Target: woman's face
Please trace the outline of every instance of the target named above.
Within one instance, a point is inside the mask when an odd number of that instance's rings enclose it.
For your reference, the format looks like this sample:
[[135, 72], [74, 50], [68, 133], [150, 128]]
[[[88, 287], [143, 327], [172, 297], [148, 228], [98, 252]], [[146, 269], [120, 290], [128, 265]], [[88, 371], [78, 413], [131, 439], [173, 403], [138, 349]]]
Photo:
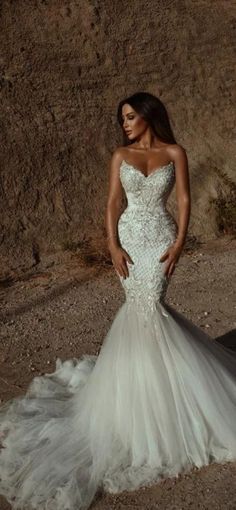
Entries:
[[148, 126], [147, 122], [128, 104], [124, 104], [122, 108], [123, 128], [127, 136], [130, 140], [135, 139], [144, 133]]

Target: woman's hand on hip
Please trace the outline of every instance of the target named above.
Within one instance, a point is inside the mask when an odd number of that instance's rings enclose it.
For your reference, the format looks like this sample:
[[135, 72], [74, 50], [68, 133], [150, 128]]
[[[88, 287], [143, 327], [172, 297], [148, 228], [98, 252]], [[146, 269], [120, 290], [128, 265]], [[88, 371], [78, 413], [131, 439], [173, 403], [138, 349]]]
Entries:
[[164, 273], [167, 277], [170, 277], [173, 273], [178, 261], [183, 248], [183, 246], [173, 243], [161, 256], [159, 260], [161, 262], [167, 261], [165, 268]]
[[119, 275], [120, 276], [125, 278], [129, 276], [127, 262], [134, 264], [134, 263], [126, 251], [121, 247], [117, 247], [110, 250], [112, 262], [115, 269], [115, 270]]

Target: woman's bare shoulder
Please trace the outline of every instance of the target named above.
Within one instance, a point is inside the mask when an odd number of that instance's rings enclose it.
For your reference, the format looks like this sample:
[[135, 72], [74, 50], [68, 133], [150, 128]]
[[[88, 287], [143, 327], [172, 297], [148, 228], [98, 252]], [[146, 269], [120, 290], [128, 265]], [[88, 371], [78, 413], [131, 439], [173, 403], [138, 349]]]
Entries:
[[184, 168], [184, 167], [188, 168], [188, 160], [187, 153], [185, 149], [182, 145], [178, 144], [174, 144], [171, 146], [170, 144], [169, 151], [169, 155], [172, 161], [174, 161], [176, 168], [180, 167]]
[[119, 146], [113, 151], [112, 156], [112, 161], [119, 163], [121, 163], [123, 159], [124, 159], [127, 152], [127, 150], [125, 146]]
[[168, 147], [169, 153], [176, 157], [180, 156], [187, 153], [185, 149], [182, 145], [178, 144], [170, 144]]

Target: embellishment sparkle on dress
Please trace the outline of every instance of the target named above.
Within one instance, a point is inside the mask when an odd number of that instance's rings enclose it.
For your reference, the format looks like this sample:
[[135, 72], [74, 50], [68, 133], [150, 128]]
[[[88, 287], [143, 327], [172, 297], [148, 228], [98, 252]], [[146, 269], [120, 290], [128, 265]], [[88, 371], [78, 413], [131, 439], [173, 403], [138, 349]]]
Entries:
[[128, 204], [119, 219], [118, 230], [120, 241], [122, 246], [132, 258], [134, 265], [128, 263], [129, 277], [120, 277], [121, 283], [125, 291], [127, 305], [134, 306], [147, 317], [155, 311], [157, 303], [164, 300], [168, 284], [168, 279], [164, 274], [164, 265], [159, 259], [168, 246], [174, 242], [177, 230], [176, 222], [167, 209], [166, 203], [175, 183], [175, 168], [173, 162], [156, 169], [146, 176], [138, 168], [123, 160], [120, 166], [120, 178], [127, 197]]

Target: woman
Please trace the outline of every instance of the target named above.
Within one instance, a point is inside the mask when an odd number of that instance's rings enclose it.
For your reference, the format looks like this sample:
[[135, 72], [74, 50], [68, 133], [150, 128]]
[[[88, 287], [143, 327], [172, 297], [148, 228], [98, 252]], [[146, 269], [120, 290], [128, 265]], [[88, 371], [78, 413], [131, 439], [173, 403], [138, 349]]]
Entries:
[[[76, 510], [89, 508], [99, 488], [114, 493], [154, 484], [166, 477], [171, 477], [211, 463], [236, 460], [236, 355], [219, 344], [165, 302], [165, 295], [170, 277], [174, 270], [184, 244], [189, 219], [190, 199], [187, 158], [184, 149], [176, 144], [165, 107], [157, 97], [147, 93], [138, 93], [120, 102], [118, 109], [118, 119], [126, 135], [124, 146], [117, 149], [112, 156], [106, 219], [108, 243], [114, 267], [125, 291], [126, 299], [118, 311], [102, 345], [99, 356], [85, 355], [78, 360], [69, 360], [63, 363], [58, 358], [55, 372], [33, 380], [26, 395], [6, 403], [1, 409], [2, 451], [0, 457], [0, 491], [15, 508], [50, 510]], [[178, 203], [178, 226], [167, 209], [166, 203], [175, 183]], [[124, 192], [128, 203], [125, 210], [120, 212]]]

